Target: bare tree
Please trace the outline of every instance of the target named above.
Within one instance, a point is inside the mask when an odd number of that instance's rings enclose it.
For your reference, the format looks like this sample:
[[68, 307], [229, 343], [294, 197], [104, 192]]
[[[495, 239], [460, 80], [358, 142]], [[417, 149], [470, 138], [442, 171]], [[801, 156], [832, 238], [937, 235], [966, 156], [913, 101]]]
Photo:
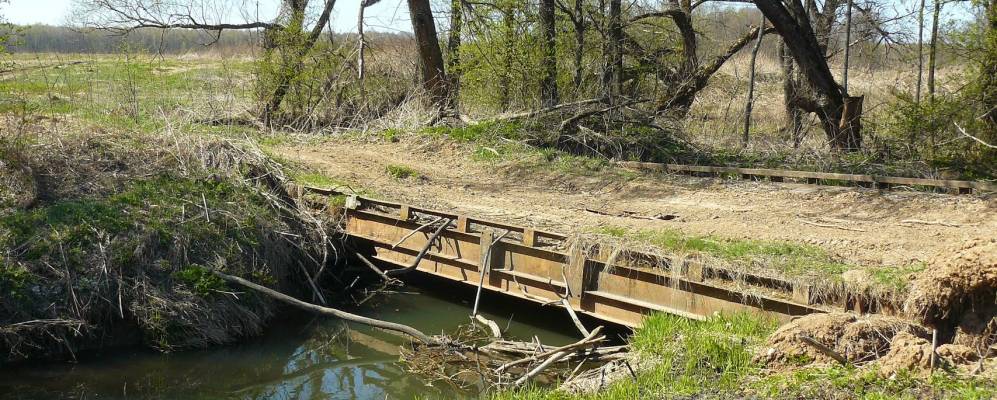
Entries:
[[604, 82], [609, 99], [613, 99], [619, 95], [621, 91], [623, 68], [623, 28], [621, 19], [622, 9], [622, 0], [610, 0], [609, 5], [609, 22], [607, 42], [608, 56], [606, 72], [605, 71]]
[[585, 48], [585, 36], [588, 26], [588, 22], [585, 16], [584, 5], [584, 0], [574, 0], [573, 7], [569, 8], [562, 0], [556, 0], [556, 4], [563, 13], [567, 15], [573, 26], [575, 43], [573, 87], [576, 92], [580, 90], [582, 84], [583, 66], [583, 60]]
[[446, 106], [449, 96], [448, 82], [436, 27], [429, 1], [425, 0], [408, 0], [408, 5], [414, 32], [417, 44], [421, 70], [423, 86], [435, 105]]
[[460, 89], [461, 71], [459, 70], [460, 64], [460, 58], [461, 36], [463, 32], [463, 20], [464, 15], [463, 0], [451, 0], [450, 21], [450, 26], [448, 34], [448, 42], [447, 46], [448, 60], [447, 66], [450, 74], [450, 96], [455, 108], [458, 104], [460, 93]]
[[[751, 122], [751, 116], [752, 112], [756, 73], [756, 63], [759, 50], [762, 42], [764, 29], [759, 29], [757, 39], [751, 53], [750, 64], [749, 87], [745, 107], [745, 115], [742, 142], [742, 146], [747, 147], [749, 140], [749, 134]], [[764, 14], [761, 18], [760, 26], [764, 28], [765, 22]]]
[[[757, 26], [751, 29], [743, 35], [729, 44], [724, 51], [710, 61], [701, 64], [698, 52], [698, 44], [692, 16], [693, 10], [706, 2], [701, 0], [694, 3], [690, 0], [672, 0], [666, 8], [635, 15], [629, 19], [628, 26], [653, 18], [670, 18], [678, 29], [682, 43], [682, 60], [679, 67], [671, 70], [662, 68], [657, 80], [667, 83], [667, 88], [655, 101], [655, 110], [659, 113], [668, 113], [679, 118], [687, 114], [698, 93], [706, 86], [710, 77], [718, 71], [723, 64], [760, 34], [775, 32], [771, 29], [759, 31]], [[624, 39], [639, 52], [647, 53], [635, 41], [627, 38], [624, 32]], [[638, 55], [639, 58], [655, 58], [648, 55]]]
[[[812, 23], [810, 15], [814, 14], [813, 7], [809, 13], [800, 0], [755, 0], [755, 4], [778, 31], [799, 69], [813, 93], [801, 95], [804, 91], [801, 87], [793, 91], [792, 105], [805, 111], [815, 113], [820, 121], [832, 149], [848, 151], [859, 149], [862, 141], [860, 127], [854, 114], [848, 115], [846, 119], [841, 118], [845, 114], [846, 96], [835, 80], [826, 61], [827, 38], [831, 35], [827, 34], [820, 38], [816, 32], [829, 32], [837, 8], [840, 4], [840, 0], [826, 0], [824, 12], [819, 14], [817, 20]], [[861, 98], [848, 98], [850, 113], [861, 113]]]
[[935, 0], [933, 6], [932, 27], [931, 36], [929, 44], [928, 65], [927, 85], [929, 101], [933, 101], [935, 92], [935, 75], [938, 37], [939, 33], [939, 24], [940, 12], [944, 3], [940, 0]]
[[540, 0], [539, 11], [539, 16], [541, 36], [541, 60], [542, 66], [540, 87], [541, 91], [541, 101], [544, 107], [552, 107], [560, 102], [557, 84], [557, 66], [555, 12], [554, 0]]

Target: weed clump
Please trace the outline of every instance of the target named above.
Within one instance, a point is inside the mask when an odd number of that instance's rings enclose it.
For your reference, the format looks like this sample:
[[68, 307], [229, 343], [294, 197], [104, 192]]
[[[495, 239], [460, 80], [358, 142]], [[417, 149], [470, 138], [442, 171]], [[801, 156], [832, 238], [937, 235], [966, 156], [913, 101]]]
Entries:
[[386, 166], [386, 171], [388, 175], [396, 179], [405, 179], [414, 177], [417, 178], [421, 176], [418, 171], [410, 167], [405, 166], [401, 165], [390, 164]]

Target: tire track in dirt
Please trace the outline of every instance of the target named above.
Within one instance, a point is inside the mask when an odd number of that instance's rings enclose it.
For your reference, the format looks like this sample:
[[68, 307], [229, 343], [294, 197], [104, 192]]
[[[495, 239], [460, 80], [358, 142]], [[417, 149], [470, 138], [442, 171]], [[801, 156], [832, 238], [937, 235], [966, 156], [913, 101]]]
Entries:
[[[692, 235], [708, 235], [729, 239], [773, 240], [815, 245], [851, 263], [866, 265], [901, 265], [928, 260], [953, 243], [997, 235], [997, 199], [912, 192], [880, 192], [871, 189], [828, 187], [700, 178], [677, 175], [642, 175], [632, 179], [610, 174], [584, 176], [534, 168], [527, 169], [513, 163], [494, 164], [469, 160], [469, 151], [457, 144], [423, 143], [369, 143], [333, 140], [319, 144], [284, 146], [276, 149], [282, 156], [308, 164], [328, 175], [372, 190], [382, 198], [566, 233], [587, 232], [602, 226], [618, 226], [636, 229], [671, 229]], [[408, 165], [423, 176], [399, 181], [387, 175], [386, 165]], [[665, 214], [676, 217], [668, 221], [616, 216], [625, 213], [645, 217]], [[942, 222], [951, 226], [921, 223]]]

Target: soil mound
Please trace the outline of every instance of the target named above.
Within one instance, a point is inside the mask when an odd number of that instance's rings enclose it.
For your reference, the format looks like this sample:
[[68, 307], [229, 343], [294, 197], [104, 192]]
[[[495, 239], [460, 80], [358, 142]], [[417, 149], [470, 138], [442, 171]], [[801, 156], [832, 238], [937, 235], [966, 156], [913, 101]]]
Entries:
[[927, 371], [930, 367], [931, 343], [926, 339], [903, 332], [896, 335], [890, 344], [890, 352], [878, 360], [877, 364], [882, 375], [891, 376], [903, 370], [920, 371]]
[[872, 361], [890, 352], [890, 342], [897, 333], [906, 333], [918, 336], [926, 336], [927, 332], [898, 318], [875, 316], [863, 316], [841, 313], [807, 315], [781, 327], [769, 337], [767, 344], [755, 359], [770, 366], [785, 366], [804, 365], [812, 363], [832, 363], [837, 362], [832, 357], [803, 338], [809, 338], [842, 356], [850, 362], [858, 364]]
[[997, 237], [984, 239], [976, 239], [963, 243], [952, 252], [938, 258], [931, 263], [931, 267], [921, 274], [912, 284], [910, 292], [904, 306], [905, 313], [921, 323], [938, 329], [941, 343], [953, 343], [975, 347], [986, 348], [997, 340], [997, 279]]

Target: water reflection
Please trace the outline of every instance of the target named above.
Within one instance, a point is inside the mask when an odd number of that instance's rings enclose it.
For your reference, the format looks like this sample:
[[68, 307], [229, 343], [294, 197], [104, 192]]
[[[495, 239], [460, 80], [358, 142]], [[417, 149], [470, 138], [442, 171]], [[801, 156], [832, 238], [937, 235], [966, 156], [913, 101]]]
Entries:
[[[441, 384], [431, 385], [419, 377], [407, 374], [399, 362], [398, 347], [406, 340], [393, 334], [363, 327], [350, 326], [340, 321], [310, 319], [304, 315], [282, 319], [264, 336], [241, 344], [208, 350], [165, 355], [141, 350], [118, 351], [112, 354], [92, 355], [75, 364], [26, 365], [0, 370], [0, 399], [115, 399], [136, 398], [159, 399], [354, 399], [467, 398], [475, 396]], [[447, 299], [433, 294], [436, 288], [421, 295], [402, 294], [392, 295], [354, 311], [365, 315], [408, 324], [431, 333], [450, 330], [467, 321], [469, 295], [463, 291], [447, 290]], [[524, 317], [515, 317], [510, 325], [510, 334], [523, 338], [538, 336], [546, 343], [563, 344], [575, 340], [555, 329], [570, 323], [553, 316], [519, 308]], [[485, 308], [485, 315], [503, 324], [517, 308], [495, 298], [491, 309]]]

